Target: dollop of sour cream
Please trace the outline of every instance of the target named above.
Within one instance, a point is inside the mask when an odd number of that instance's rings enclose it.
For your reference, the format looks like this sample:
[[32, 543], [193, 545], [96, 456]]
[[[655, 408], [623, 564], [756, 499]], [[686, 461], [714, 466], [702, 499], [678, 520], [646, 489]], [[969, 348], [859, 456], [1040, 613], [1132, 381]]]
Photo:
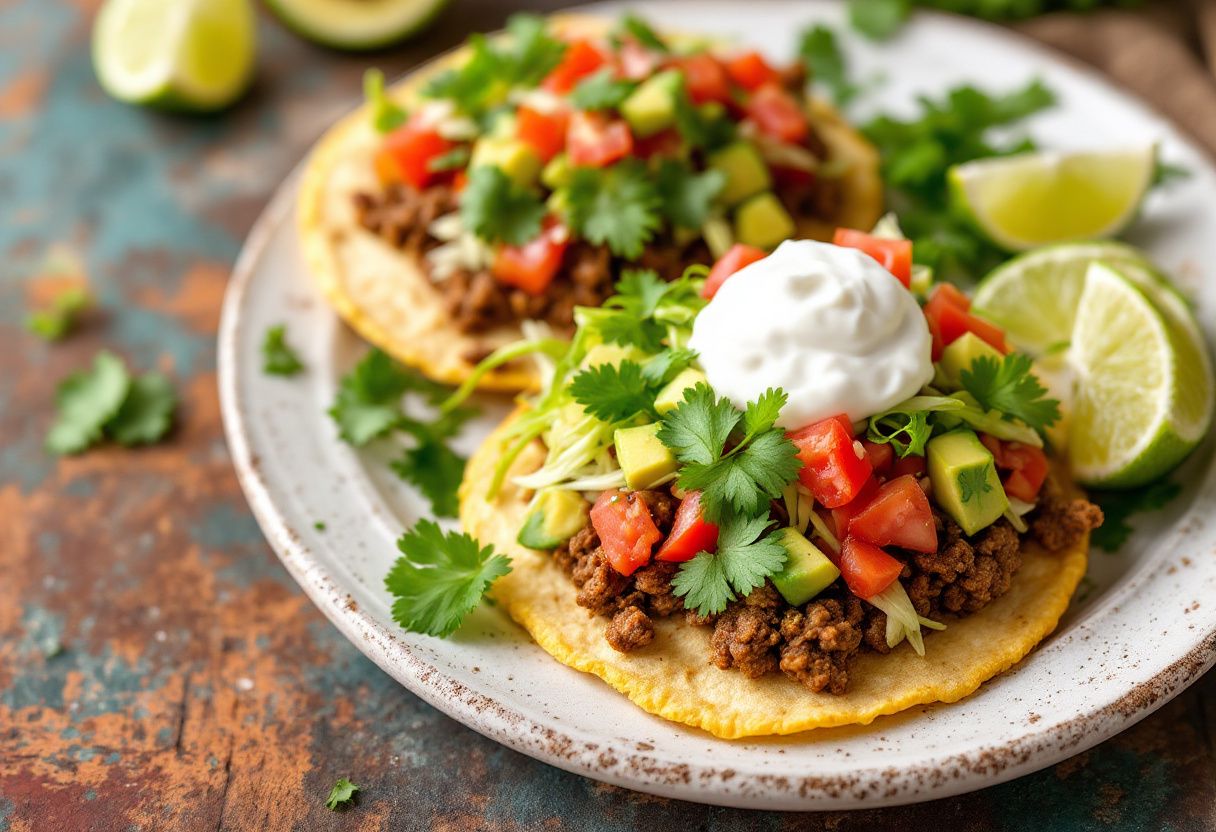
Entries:
[[696, 318], [690, 342], [715, 392], [741, 408], [771, 387], [780, 387], [789, 395], [778, 424], [791, 430], [843, 412], [854, 422], [879, 413], [916, 393], [934, 377], [929, 328], [914, 296], [880, 264], [862, 251], [801, 239], [782, 243], [771, 255], [744, 268], [728, 280]]

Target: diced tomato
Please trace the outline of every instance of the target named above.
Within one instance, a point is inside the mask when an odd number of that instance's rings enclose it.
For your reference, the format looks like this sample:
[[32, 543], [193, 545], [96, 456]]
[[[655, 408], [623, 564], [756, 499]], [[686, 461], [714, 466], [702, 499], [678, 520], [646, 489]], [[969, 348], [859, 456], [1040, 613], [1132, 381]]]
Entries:
[[840, 507], [854, 499], [871, 476], [872, 469], [864, 454], [858, 455], [850, 431], [843, 426], [848, 420], [844, 417], [831, 417], [791, 433], [789, 437], [798, 449], [798, 457], [803, 464], [798, 476], [803, 485], [810, 490], [817, 502], [829, 509]]
[[842, 540], [849, 534], [849, 526], [852, 518], [864, 510], [877, 493], [879, 489], [879, 482], [871, 476], [866, 482], [856, 496], [849, 503], [831, 510], [832, 524], [838, 538]]
[[929, 553], [937, 551], [937, 535], [932, 512], [928, 499], [915, 477], [908, 475], [893, 479], [882, 485], [869, 505], [851, 519], [848, 533], [877, 546], [893, 545], [912, 550]]
[[743, 53], [729, 60], [726, 65], [726, 70], [732, 80], [739, 86], [749, 91], [754, 91], [767, 84], [776, 84], [780, 79], [780, 75], [758, 52], [752, 51]]
[[626, 122], [619, 119], [611, 119], [601, 113], [576, 112], [571, 117], [566, 137], [566, 147], [572, 165], [579, 166], [604, 167], [633, 153], [633, 137]]
[[1042, 449], [1022, 443], [1011, 441], [1002, 441], [988, 434], [980, 434], [981, 441], [993, 454], [995, 464], [1000, 471], [1008, 473], [1003, 482], [1004, 489], [1009, 496], [1030, 503], [1036, 500], [1048, 473], [1049, 465], [1046, 455]]
[[726, 280], [739, 270], [767, 256], [765, 251], [756, 247], [740, 243], [736, 243], [712, 266], [701, 292], [703, 298], [712, 299]]
[[926, 457], [918, 455], [909, 455], [905, 457], [896, 459], [892, 467], [891, 476], [894, 477], [909, 475], [920, 478], [926, 475], [927, 471]]
[[937, 284], [934, 288], [934, 295], [938, 294], [942, 295], [942, 300], [949, 302], [965, 311], [969, 311], [971, 307], [971, 302], [970, 298], [953, 284], [943, 282]]
[[531, 295], [540, 295], [546, 290], [558, 272], [570, 238], [569, 231], [558, 222], [547, 227], [534, 239], [520, 246], [505, 245], [498, 249], [491, 268], [494, 277], [501, 283], [518, 288]]
[[894, 458], [894, 451], [890, 443], [875, 443], [868, 440], [862, 440], [867, 459], [876, 474], [884, 476], [890, 471]]
[[847, 537], [842, 544], [838, 566], [847, 585], [852, 593], [862, 599], [872, 598], [883, 591], [895, 581], [903, 570], [903, 564], [876, 546], [854, 537]]
[[602, 67], [606, 62], [605, 56], [589, 40], [575, 40], [568, 45], [559, 64], [552, 70], [542, 83], [544, 89], [559, 94], [569, 93], [582, 78], [593, 73]]
[[994, 462], [998, 468], [1007, 467], [1005, 461], [1003, 444], [999, 439], [989, 434], [983, 433], [979, 433], [980, 442], [993, 454]]
[[745, 105], [746, 113], [762, 132], [783, 142], [800, 145], [809, 135], [809, 126], [807, 116], [802, 106], [793, 95], [776, 83], [769, 83], [760, 87], [752, 95]]
[[616, 55], [618, 74], [627, 80], [642, 81], [653, 75], [660, 63], [660, 57], [640, 44], [630, 37], [621, 44]]
[[934, 338], [934, 355], [940, 355], [940, 351], [966, 333], [971, 332], [1002, 353], [1008, 352], [1003, 331], [996, 325], [972, 314], [957, 299], [963, 294], [949, 284], [938, 284], [923, 310]]
[[634, 139], [634, 154], [640, 158], [649, 160], [654, 157], [674, 157], [679, 154], [683, 146], [683, 139], [676, 129], [668, 129], [644, 138]]
[[395, 171], [400, 180], [418, 189], [426, 187], [438, 175], [430, 169], [431, 161], [454, 148], [456, 144], [444, 138], [434, 129], [408, 123], [387, 134], [379, 151], [385, 161], [377, 164], [377, 170], [391, 169]]
[[678, 66], [683, 72], [687, 91], [692, 102], [697, 105], [710, 102], [726, 102], [730, 100], [730, 91], [727, 71], [720, 61], [708, 53], [700, 53], [680, 59]]
[[688, 493], [681, 502], [675, 514], [672, 530], [655, 555], [656, 560], [674, 562], [683, 562], [691, 559], [702, 551], [712, 551], [716, 548], [719, 531], [718, 526], [704, 519], [700, 503], [701, 492], [694, 491]]
[[845, 228], [838, 228], [835, 232], [833, 243], [838, 246], [858, 249], [869, 255], [895, 276], [906, 288], [910, 287], [912, 266], [912, 242], [908, 240], [889, 239], [876, 237], [861, 231]]
[[516, 129], [518, 138], [535, 149], [545, 163], [563, 149], [566, 139], [566, 132], [569, 120], [569, 113], [563, 110], [559, 110], [549, 113], [544, 113], [527, 106], [519, 106], [516, 115]]
[[621, 574], [628, 576], [650, 561], [652, 547], [663, 537], [654, 522], [647, 504], [636, 493], [617, 490], [610, 490], [602, 493], [590, 511], [591, 520], [607, 559], [612, 567]]
[[466, 170], [462, 169], [456, 171], [452, 180], [452, 188], [458, 193], [462, 192], [466, 187], [468, 183], [468, 175]]
[[855, 437], [856, 433], [852, 422], [847, 415], [848, 414], [837, 414], [831, 417], [830, 418], [838, 422], [850, 438]]

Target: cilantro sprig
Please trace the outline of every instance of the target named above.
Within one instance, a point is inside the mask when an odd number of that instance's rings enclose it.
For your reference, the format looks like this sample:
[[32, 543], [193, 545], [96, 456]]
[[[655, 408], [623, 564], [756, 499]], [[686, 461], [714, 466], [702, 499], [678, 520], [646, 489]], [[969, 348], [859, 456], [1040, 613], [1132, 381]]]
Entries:
[[46, 437], [46, 448], [54, 454], [67, 455], [81, 453], [106, 437], [125, 446], [155, 443], [169, 431], [178, 399], [169, 381], [158, 373], [148, 373], [133, 377], [121, 359], [106, 350], [97, 355], [91, 368], [72, 373], [58, 387], [56, 397], [57, 417]]
[[973, 361], [970, 367], [961, 371], [960, 380], [963, 387], [985, 409], [998, 411], [1007, 418], [1018, 419], [1040, 432], [1060, 419], [1060, 402], [1047, 396], [1047, 390], [1032, 371], [1033, 362], [1029, 355], [1015, 352], [1005, 356], [999, 361], [991, 356], [980, 356]]
[[469, 170], [468, 182], [460, 197], [460, 208], [463, 225], [488, 243], [502, 242], [513, 245], [521, 245], [535, 238], [541, 232], [541, 224], [546, 212], [545, 205], [534, 192], [517, 184], [498, 167], [490, 165], [479, 165]]
[[721, 522], [716, 553], [702, 552], [683, 564], [672, 580], [673, 594], [684, 599], [685, 607], [702, 616], [722, 612], [730, 601], [747, 595], [783, 566], [788, 555], [776, 532], [764, 533], [771, 524], [768, 513], [750, 518], [733, 515]]
[[570, 95], [570, 102], [576, 108], [582, 110], [616, 109], [630, 94], [636, 87], [636, 83], [625, 79], [619, 79], [611, 68], [604, 68], [588, 76], [579, 82]]
[[644, 375], [642, 366], [635, 361], [625, 360], [616, 365], [606, 364], [596, 365], [582, 371], [571, 380], [569, 388], [570, 395], [590, 413], [605, 422], [614, 423], [628, 420], [639, 414], [653, 414], [654, 400], [657, 389]]
[[725, 175], [720, 171], [711, 169], [698, 173], [686, 162], [669, 159], [663, 161], [658, 170], [656, 179], [661, 197], [663, 214], [673, 226], [696, 230], [700, 229], [709, 217], [714, 206], [714, 200], [725, 185]]
[[356, 793], [360, 792], [360, 787], [352, 782], [346, 776], [338, 779], [330, 791], [325, 803], [326, 807], [332, 811], [336, 811], [352, 802]]
[[263, 372], [270, 375], [293, 376], [299, 373], [304, 369], [304, 365], [295, 351], [286, 340], [286, 325], [281, 324], [267, 328], [265, 332], [261, 349], [263, 360]]
[[482, 546], [468, 534], [453, 532], [444, 533], [436, 523], [422, 519], [398, 540], [398, 549], [402, 553], [385, 579], [386, 588], [395, 598], [392, 608], [393, 619], [407, 631], [443, 637], [453, 632], [478, 603], [493, 582], [512, 570], [507, 556], [496, 554], [491, 546]]
[[574, 170], [568, 188], [557, 192], [566, 194], [567, 215], [572, 231], [595, 245], [606, 244], [614, 255], [635, 260], [662, 225], [662, 199], [645, 165], [635, 159], [629, 159], [607, 168], [578, 167]]

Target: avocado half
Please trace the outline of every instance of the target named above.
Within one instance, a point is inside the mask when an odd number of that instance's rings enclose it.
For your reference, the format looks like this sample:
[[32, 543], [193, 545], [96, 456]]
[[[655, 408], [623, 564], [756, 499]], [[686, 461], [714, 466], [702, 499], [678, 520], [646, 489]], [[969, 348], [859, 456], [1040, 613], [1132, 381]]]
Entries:
[[268, 5], [284, 24], [308, 40], [333, 48], [348, 51], [368, 51], [388, 46], [404, 39], [426, 27], [446, 5], [449, 0], [267, 0]]

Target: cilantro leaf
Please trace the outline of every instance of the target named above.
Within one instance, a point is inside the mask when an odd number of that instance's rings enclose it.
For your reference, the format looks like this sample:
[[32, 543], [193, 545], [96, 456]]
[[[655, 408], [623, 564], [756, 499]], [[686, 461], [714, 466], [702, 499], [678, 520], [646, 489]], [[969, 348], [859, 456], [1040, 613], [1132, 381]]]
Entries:
[[468, 163], [471, 157], [471, 151], [467, 145], [462, 145], [454, 148], [429, 160], [426, 166], [427, 170], [433, 172], [440, 172], [464, 168]]
[[464, 226], [488, 243], [504, 242], [513, 245], [521, 245], [535, 238], [541, 232], [541, 223], [546, 211], [545, 205], [535, 193], [517, 184], [498, 167], [489, 165], [480, 165], [469, 170], [468, 182], [460, 197], [460, 210]]
[[697, 357], [696, 351], [683, 347], [664, 350], [647, 361], [642, 367], [642, 373], [647, 382], [656, 387], [661, 387], [674, 379], [678, 374], [691, 365]]
[[658, 437], [683, 464], [708, 466], [718, 461], [722, 454], [726, 442], [742, 416], [728, 400], [716, 398], [708, 384], [700, 383], [684, 394], [684, 400], [672, 411], [665, 415]]
[[407, 449], [400, 458], [390, 463], [392, 470], [401, 478], [417, 487], [430, 502], [434, 514], [443, 517], [456, 517], [458, 509], [457, 492], [465, 470], [466, 460], [448, 447], [440, 438], [430, 435], [423, 435], [414, 448]]
[[263, 372], [271, 375], [292, 376], [297, 374], [305, 368], [294, 350], [286, 341], [286, 326], [281, 324], [267, 328], [265, 333], [261, 349], [263, 358]]
[[423, 86], [421, 93], [424, 97], [450, 100], [458, 110], [469, 115], [479, 115], [494, 99], [490, 96], [502, 96], [506, 91], [496, 82], [501, 76], [501, 58], [484, 35], [475, 34], [469, 38], [467, 46], [469, 57], [461, 66], [443, 71]]
[[379, 69], [372, 68], [365, 71], [363, 78], [364, 97], [371, 109], [373, 128], [380, 133], [386, 133], [405, 123], [407, 116], [405, 111], [388, 97], [385, 87], [385, 77]]
[[812, 81], [823, 84], [829, 91], [835, 103], [839, 106], [847, 105], [857, 94], [860, 89], [849, 80], [845, 58], [838, 45], [835, 34], [830, 28], [821, 25], [817, 25], [803, 32], [799, 47], [799, 55]]
[[451, 634], [480, 600], [493, 581], [511, 571], [509, 558], [495, 554], [491, 546], [481, 547], [477, 541], [466, 533], [444, 532], [433, 521], [421, 520], [398, 540], [398, 548], [402, 553], [385, 579], [386, 588], [396, 599], [392, 608], [393, 619], [406, 630], [442, 637]]
[[651, 320], [638, 318], [626, 310], [603, 310], [608, 313], [598, 317], [594, 325], [606, 342], [636, 346], [647, 352], [655, 353], [662, 349], [663, 328]]
[[503, 73], [507, 83], [513, 86], [533, 87], [540, 83], [561, 61], [567, 47], [565, 43], [549, 34], [544, 16], [517, 12], [508, 19], [506, 30], [510, 38], [509, 45], [499, 53]]
[[401, 398], [414, 383], [411, 374], [379, 349], [372, 349], [340, 382], [337, 396], [333, 405], [328, 412], [338, 426], [341, 438], [354, 446], [362, 446], [400, 425], [402, 419]]
[[693, 103], [686, 90], [682, 89], [677, 92], [675, 113], [676, 119], [676, 128], [682, 139], [692, 147], [710, 151], [719, 149], [733, 140], [737, 131], [735, 122], [730, 118], [724, 106], [714, 101], [698, 106]]
[[866, 439], [877, 444], [890, 444], [900, 458], [915, 455], [923, 456], [925, 452], [925, 445], [931, 436], [932, 428], [928, 419], [928, 411], [919, 410], [907, 412], [896, 411], [877, 415], [870, 419]]
[[896, 33], [906, 22], [911, 11], [911, 3], [907, 0], [848, 0], [848, 10], [850, 22], [854, 29], [872, 40], [886, 40]]
[[625, 269], [615, 287], [616, 294], [607, 300], [605, 306], [623, 309], [640, 318], [648, 318], [653, 316], [666, 293], [669, 285], [652, 269]]
[[970, 367], [961, 371], [960, 380], [962, 385], [984, 409], [994, 409], [1006, 416], [1019, 419], [1036, 430], [1042, 430], [1060, 419], [1059, 400], [1046, 397], [1047, 391], [1032, 371], [1033, 360], [1027, 355], [1020, 353], [1010, 353], [999, 362], [990, 356], [980, 356], [973, 361]]
[[768, 388], [755, 402], [749, 403], [745, 409], [744, 424], [746, 435], [750, 437], [754, 437], [773, 428], [780, 415], [780, 411], [788, 401], [788, 395], [781, 389]]
[[639, 45], [651, 50], [662, 53], [666, 53], [670, 51], [669, 47], [647, 22], [632, 13], [628, 13], [621, 19], [620, 26], [622, 30], [637, 41]]
[[787, 557], [787, 552], [774, 533], [759, 539], [771, 522], [767, 514], [749, 519], [732, 516], [721, 523], [716, 555], [704, 551], [682, 565], [672, 580], [673, 594], [684, 599], [684, 606], [703, 616], [723, 611], [728, 603], [738, 596], [746, 596], [782, 567]]
[[608, 423], [625, 421], [641, 413], [653, 413], [653, 405], [656, 391], [645, 378], [641, 366], [634, 361], [624, 360], [618, 366], [610, 364], [599, 364], [582, 371], [572, 379], [569, 388], [570, 395], [591, 414]]
[[682, 564], [671, 582], [673, 594], [684, 599], [684, 606], [702, 616], [723, 612], [729, 602], [736, 599], [726, 576], [724, 561], [710, 552], [700, 552], [692, 559]]
[[1182, 489], [1178, 483], [1162, 479], [1138, 489], [1126, 491], [1091, 491], [1087, 496], [1102, 508], [1104, 520], [1101, 526], [1091, 532], [1090, 542], [1107, 552], [1117, 552], [1133, 532], [1133, 528], [1129, 521], [1132, 515], [1140, 513], [1162, 509], [1180, 494]]
[[48, 450], [61, 455], [80, 453], [102, 437], [104, 425], [117, 414], [127, 396], [131, 383], [131, 378], [122, 360], [108, 351], [104, 351], [97, 355], [91, 369], [78, 371], [70, 375], [59, 385], [56, 395], [57, 418], [50, 428], [45, 443]]
[[[661, 225], [661, 199], [644, 165], [633, 158], [604, 169], [584, 167], [574, 169], [566, 194], [568, 203], [568, 219], [574, 232], [596, 245], [607, 244], [614, 255], [630, 259], [636, 259]], [[535, 221], [539, 231], [539, 215]]]
[[582, 110], [596, 110], [617, 108], [636, 87], [636, 83], [623, 79], [617, 79], [612, 68], [604, 68], [581, 80], [570, 95], [570, 102], [576, 108]]
[[1192, 178], [1193, 173], [1189, 168], [1179, 165], [1166, 162], [1158, 158], [1155, 162], [1151, 184], [1152, 188], [1167, 187], [1178, 181], [1184, 181]]
[[91, 299], [86, 289], [79, 287], [73, 287], [58, 293], [47, 308], [32, 311], [26, 318], [25, 325], [30, 332], [48, 341], [59, 341], [69, 334], [81, 316], [91, 305]]
[[121, 445], [127, 446], [156, 443], [170, 430], [177, 399], [172, 386], [164, 376], [158, 373], [147, 373], [132, 379], [125, 398], [117, 413], [104, 426], [105, 433]]
[[711, 169], [697, 174], [686, 162], [671, 159], [663, 161], [657, 173], [656, 179], [661, 196], [663, 213], [672, 225], [690, 229], [700, 229], [711, 214], [714, 200], [725, 185], [725, 176], [721, 171]]
[[348, 804], [354, 799], [354, 795], [360, 791], [360, 787], [345, 777], [341, 777], [333, 786], [325, 802], [326, 807], [332, 811], [338, 811], [340, 807]]

